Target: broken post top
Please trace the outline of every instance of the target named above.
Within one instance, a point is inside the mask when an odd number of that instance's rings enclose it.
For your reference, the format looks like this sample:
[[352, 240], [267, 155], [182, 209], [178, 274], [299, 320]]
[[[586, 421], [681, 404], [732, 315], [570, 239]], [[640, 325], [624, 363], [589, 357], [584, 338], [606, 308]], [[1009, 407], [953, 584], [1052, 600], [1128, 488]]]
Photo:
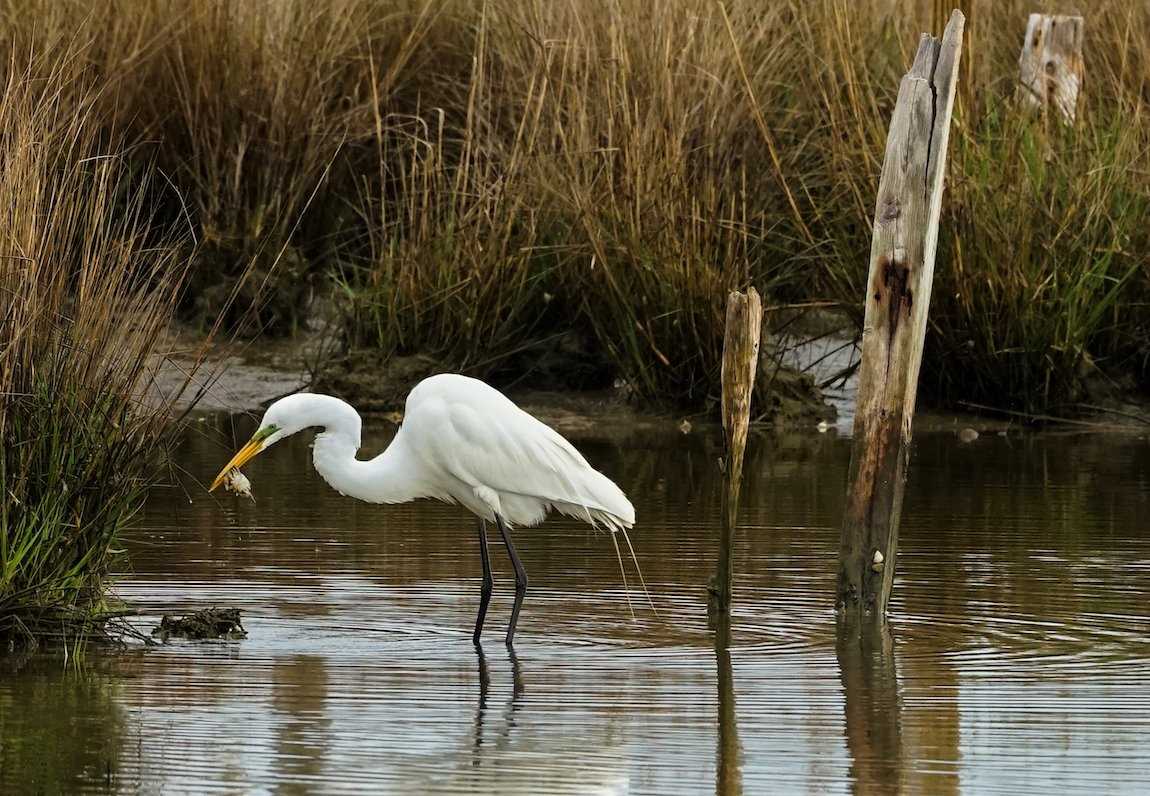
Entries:
[[762, 315], [762, 304], [758, 292], [752, 286], [745, 294], [735, 291], [728, 295], [721, 375], [722, 385], [722, 417], [727, 443], [728, 472], [735, 483], [739, 480], [749, 421], [750, 407], [757, 365]]
[[950, 117], [958, 76], [958, 61], [966, 18], [960, 10], [954, 9], [940, 41], [927, 33], [922, 35], [917, 53], [907, 78], [926, 80], [932, 90], [934, 119], [931, 132], [926, 175], [928, 190], [937, 183], [941, 189], [942, 165], [945, 161], [946, 144], [949, 136]]
[[1048, 15], [1035, 13], [1030, 15], [1019, 61], [1019, 94], [1024, 105], [1045, 110], [1052, 105], [1056, 106], [1064, 121], [1072, 124], [1075, 120], [1079, 94], [1084, 74], [1083, 49], [1084, 20], [1081, 16]]

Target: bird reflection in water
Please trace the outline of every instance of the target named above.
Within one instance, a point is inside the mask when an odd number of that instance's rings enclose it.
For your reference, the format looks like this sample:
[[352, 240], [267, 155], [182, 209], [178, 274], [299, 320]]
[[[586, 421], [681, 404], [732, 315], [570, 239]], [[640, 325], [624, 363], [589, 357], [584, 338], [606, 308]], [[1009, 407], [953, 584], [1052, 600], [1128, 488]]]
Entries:
[[[472, 763], [472, 768], [479, 768], [482, 761], [482, 749], [484, 745], [484, 728], [487, 715], [488, 700], [491, 678], [487, 660], [482, 645], [475, 645], [478, 668], [479, 692], [474, 725], [474, 737]], [[519, 660], [513, 649], [508, 648], [508, 653], [512, 676], [512, 692], [503, 712], [502, 728], [495, 743], [496, 749], [501, 750], [505, 748], [516, 725], [516, 715], [519, 709], [523, 690], [523, 679]]]

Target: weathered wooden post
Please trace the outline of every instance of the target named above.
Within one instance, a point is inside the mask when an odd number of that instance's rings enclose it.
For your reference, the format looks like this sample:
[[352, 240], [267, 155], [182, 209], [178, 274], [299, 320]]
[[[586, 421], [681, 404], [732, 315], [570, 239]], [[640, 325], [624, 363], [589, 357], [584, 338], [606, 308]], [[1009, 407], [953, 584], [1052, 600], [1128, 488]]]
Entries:
[[1077, 16], [1047, 15], [1035, 13], [1030, 15], [1019, 61], [1019, 100], [1026, 106], [1039, 109], [1045, 114], [1052, 104], [1057, 108], [1063, 120], [1071, 124], [1075, 123], [1079, 94], [1084, 74], [1083, 49], [1083, 17]]
[[723, 514], [717, 571], [710, 585], [710, 606], [713, 611], [726, 612], [730, 606], [732, 581], [732, 547], [737, 518], [745, 446], [748, 432], [751, 397], [758, 360], [762, 315], [761, 299], [753, 286], [744, 294], [733, 290], [728, 296], [721, 377], [722, 383], [722, 416], [725, 438]]
[[965, 16], [955, 10], [940, 41], [924, 34], [913, 65], [902, 81], [890, 125], [875, 212], [847, 502], [842, 526], [837, 603], [841, 615], [884, 617], [892, 587], [897, 551], [898, 529], [911, 440], [911, 428], [932, 283], [947, 148]]

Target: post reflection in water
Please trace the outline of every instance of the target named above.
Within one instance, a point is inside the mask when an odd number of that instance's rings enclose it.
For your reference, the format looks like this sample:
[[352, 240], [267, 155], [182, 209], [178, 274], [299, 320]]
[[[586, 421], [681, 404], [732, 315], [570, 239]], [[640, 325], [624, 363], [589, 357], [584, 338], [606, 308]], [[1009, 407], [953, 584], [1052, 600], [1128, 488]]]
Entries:
[[844, 727], [846, 743], [851, 757], [850, 776], [856, 794], [893, 793], [899, 784], [903, 760], [901, 713], [893, 638], [889, 625], [871, 620], [856, 622], [840, 619], [837, 629], [836, 652], [844, 695]]
[[[904, 507], [890, 636], [841, 636], [833, 612], [835, 566], [850, 444], [829, 434], [785, 434], [750, 441], [733, 555], [737, 596], [729, 624], [708, 625], [706, 593], [721, 521], [721, 479], [714, 466], [720, 436], [695, 433], [576, 440], [586, 456], [631, 495], [641, 522], [632, 538], [660, 616], [627, 605], [611, 540], [559, 518], [515, 540], [532, 578], [531, 611], [522, 616], [514, 654], [476, 651], [470, 642], [480, 575], [472, 521], [457, 508], [427, 503], [389, 508], [342, 499], [310, 472], [307, 440], [289, 441], [249, 469], [257, 502], [205, 495], [193, 487], [155, 490], [127, 541], [133, 567], [118, 580], [115, 595], [141, 611], [144, 630], [162, 614], [212, 606], [242, 608], [249, 637], [237, 643], [186, 643], [87, 658], [91, 676], [65, 672], [55, 658], [5, 670], [0, 679], [0, 794], [40, 787], [46, 792], [225, 792], [555, 793], [994, 792], [1150, 792], [1150, 533], [1150, 443], [1141, 438], [1052, 435], [993, 437], [960, 446], [952, 434], [919, 433]], [[230, 450], [199, 433], [177, 453], [192, 474], [213, 474]], [[493, 556], [496, 584], [488, 621], [509, 616], [507, 559]], [[389, 432], [367, 429], [365, 448], [381, 448]]]
[[729, 796], [742, 793], [742, 751], [739, 741], [735, 694], [730, 647], [731, 643], [731, 617], [729, 612], [712, 612], [711, 619], [714, 637], [714, 646], [717, 674], [717, 743], [715, 789], [716, 796]]

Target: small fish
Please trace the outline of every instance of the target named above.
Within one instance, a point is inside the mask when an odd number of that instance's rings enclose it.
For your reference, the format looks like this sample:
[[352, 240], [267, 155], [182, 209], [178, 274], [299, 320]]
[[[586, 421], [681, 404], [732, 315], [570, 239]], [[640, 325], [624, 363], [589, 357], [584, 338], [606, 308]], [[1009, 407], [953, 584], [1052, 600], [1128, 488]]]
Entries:
[[238, 469], [231, 469], [225, 478], [224, 485], [226, 490], [235, 494], [245, 496], [254, 501], [254, 497], [251, 491], [251, 484], [248, 478]]

